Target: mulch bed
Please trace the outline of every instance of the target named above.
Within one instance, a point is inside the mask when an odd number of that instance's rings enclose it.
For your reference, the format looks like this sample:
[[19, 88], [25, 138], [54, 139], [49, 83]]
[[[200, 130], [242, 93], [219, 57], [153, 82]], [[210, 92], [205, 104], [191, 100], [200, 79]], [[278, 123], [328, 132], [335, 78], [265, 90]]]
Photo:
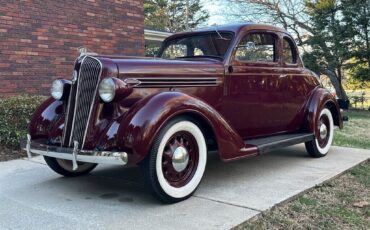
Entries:
[[20, 149], [16, 150], [8, 148], [4, 146], [0, 146], [0, 162], [4, 161], [8, 161], [10, 160], [22, 158], [27, 156], [26, 152], [25, 151]]

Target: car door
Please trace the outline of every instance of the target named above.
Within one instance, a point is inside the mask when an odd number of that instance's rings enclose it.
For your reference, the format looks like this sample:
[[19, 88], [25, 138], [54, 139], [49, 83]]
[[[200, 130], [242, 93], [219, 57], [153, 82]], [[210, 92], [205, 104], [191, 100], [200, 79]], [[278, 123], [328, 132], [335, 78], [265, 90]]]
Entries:
[[312, 91], [316, 86], [316, 84], [310, 76], [309, 72], [304, 69], [302, 62], [298, 54], [298, 51], [294, 41], [290, 36], [286, 34], [281, 34], [282, 46], [282, 73], [284, 77], [285, 84], [284, 97], [285, 97], [283, 122], [285, 123], [285, 129], [288, 131], [294, 131], [299, 129], [301, 125], [304, 118], [304, 109]]
[[282, 88], [283, 86], [283, 81], [280, 77], [279, 46], [279, 37], [275, 32], [257, 31], [251, 31], [244, 35], [234, 50], [226, 76], [225, 83], [225, 91], [222, 106], [222, 113], [239, 133], [244, 138], [249, 138], [274, 134], [282, 131], [281, 113], [283, 108], [284, 96]]

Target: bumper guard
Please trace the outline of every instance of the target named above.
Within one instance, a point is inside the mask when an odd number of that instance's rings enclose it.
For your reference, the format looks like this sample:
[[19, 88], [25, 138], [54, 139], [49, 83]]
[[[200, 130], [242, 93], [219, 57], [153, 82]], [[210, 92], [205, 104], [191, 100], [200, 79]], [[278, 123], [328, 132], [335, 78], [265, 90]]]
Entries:
[[128, 156], [126, 152], [101, 151], [87, 150], [79, 150], [78, 147], [79, 143], [76, 141], [74, 141], [74, 148], [67, 148], [42, 144], [37, 142], [31, 141], [31, 136], [27, 134], [27, 142], [25, 148], [28, 158], [32, 158], [32, 154], [36, 154], [60, 159], [71, 160], [73, 164], [73, 170], [78, 170], [78, 162], [94, 163], [99, 164], [107, 164], [122, 165], [126, 165], [128, 160]]

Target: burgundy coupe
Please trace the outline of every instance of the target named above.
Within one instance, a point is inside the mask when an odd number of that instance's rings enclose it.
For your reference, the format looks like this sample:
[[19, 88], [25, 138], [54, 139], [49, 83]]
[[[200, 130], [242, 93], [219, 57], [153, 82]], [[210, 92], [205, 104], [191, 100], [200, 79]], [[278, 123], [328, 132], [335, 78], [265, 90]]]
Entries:
[[89, 173], [98, 164], [132, 165], [137, 164], [141, 167], [148, 186], [155, 196], [167, 203], [178, 202], [191, 196], [201, 182], [206, 167], [208, 151], [217, 151], [221, 160], [227, 162], [264, 153], [271, 150], [304, 142], [308, 153], [313, 157], [324, 157], [332, 145], [334, 125], [342, 128], [343, 123], [338, 102], [329, 91], [322, 87], [316, 75], [304, 67], [294, 40], [286, 31], [272, 26], [253, 24], [237, 24], [175, 34], [165, 40], [157, 56], [153, 58], [97, 55], [84, 53], [76, 60], [71, 80], [58, 79], [52, 83], [51, 96], [35, 112], [29, 126], [29, 133], [26, 147], [29, 157], [33, 154], [43, 155], [51, 169], [64, 176], [77, 176]]

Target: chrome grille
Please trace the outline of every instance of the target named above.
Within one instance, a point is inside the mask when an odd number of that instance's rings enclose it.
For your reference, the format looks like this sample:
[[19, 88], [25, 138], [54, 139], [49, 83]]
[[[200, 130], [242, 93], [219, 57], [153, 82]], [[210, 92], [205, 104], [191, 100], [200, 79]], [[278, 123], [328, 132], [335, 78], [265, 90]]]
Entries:
[[71, 87], [69, 102], [67, 111], [63, 137], [63, 144], [66, 146], [72, 147], [74, 141], [77, 141], [79, 144], [79, 149], [83, 147], [85, 137], [90, 116], [92, 112], [93, 107], [99, 80], [100, 78], [102, 68], [100, 62], [93, 58], [89, 57], [85, 57], [82, 61], [79, 72], [77, 80]]

